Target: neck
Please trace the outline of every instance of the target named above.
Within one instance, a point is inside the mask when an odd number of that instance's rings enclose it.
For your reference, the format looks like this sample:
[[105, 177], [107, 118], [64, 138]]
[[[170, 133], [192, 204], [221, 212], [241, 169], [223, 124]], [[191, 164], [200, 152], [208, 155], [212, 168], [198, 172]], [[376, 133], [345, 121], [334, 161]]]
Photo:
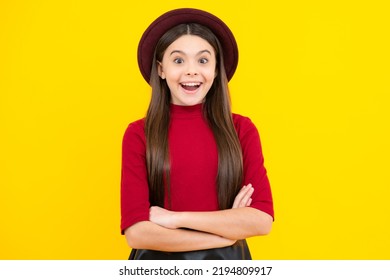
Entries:
[[189, 106], [178, 105], [174, 104], [170, 104], [170, 112], [172, 117], [181, 116], [201, 116], [203, 111], [203, 103], [198, 104]]

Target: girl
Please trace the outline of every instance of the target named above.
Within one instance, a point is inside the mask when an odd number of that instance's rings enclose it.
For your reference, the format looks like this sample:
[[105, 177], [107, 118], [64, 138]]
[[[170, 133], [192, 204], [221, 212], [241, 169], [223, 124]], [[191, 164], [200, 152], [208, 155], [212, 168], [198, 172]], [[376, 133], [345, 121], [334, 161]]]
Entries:
[[138, 60], [141, 73], [152, 88], [152, 96], [146, 117], [130, 124], [123, 137], [122, 158], [121, 206], [121, 229], [132, 249], [129, 259], [252, 259], [245, 238], [268, 234], [273, 221], [273, 207], [271, 191], [265, 168], [258, 132], [254, 125], [248, 118], [231, 113], [228, 84], [234, 73], [238, 62], [238, 52], [236, 42], [229, 28], [218, 18], [204, 11], [193, 9], [177, 9], [164, 14], [154, 21], [143, 34], [138, 49]]

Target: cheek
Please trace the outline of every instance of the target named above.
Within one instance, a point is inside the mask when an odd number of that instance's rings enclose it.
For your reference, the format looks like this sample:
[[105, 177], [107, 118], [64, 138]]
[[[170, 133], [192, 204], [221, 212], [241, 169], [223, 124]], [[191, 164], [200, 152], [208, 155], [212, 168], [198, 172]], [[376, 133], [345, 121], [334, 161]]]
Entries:
[[208, 68], [206, 72], [207, 72], [207, 76], [209, 80], [210, 79], [214, 80], [217, 75], [218, 71], [218, 70], [215, 63], [213, 63], [213, 65]]
[[169, 68], [164, 72], [167, 78], [168, 79], [173, 80], [177, 80], [179, 79], [181, 75], [181, 71], [179, 69]]
[[217, 71], [213, 69], [211, 69], [205, 73], [205, 77], [206, 76], [208, 80], [212, 80], [213, 81], [217, 75]]

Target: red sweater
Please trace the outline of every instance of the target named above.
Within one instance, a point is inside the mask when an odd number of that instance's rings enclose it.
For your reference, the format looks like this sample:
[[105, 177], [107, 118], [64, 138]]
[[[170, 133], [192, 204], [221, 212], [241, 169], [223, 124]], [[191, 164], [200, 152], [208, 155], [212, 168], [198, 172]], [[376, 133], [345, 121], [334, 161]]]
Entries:
[[[168, 134], [171, 169], [171, 211], [211, 211], [218, 210], [218, 203], [216, 189], [216, 177], [218, 165], [218, 157], [217, 148], [213, 134], [202, 114], [202, 104], [192, 106], [185, 106], [171, 105], [170, 125]], [[124, 134], [122, 150], [121, 210], [121, 228], [122, 234], [125, 229], [138, 222], [149, 220], [149, 200], [146, 164], [146, 141], [144, 131], [144, 118], [130, 124]], [[271, 190], [264, 163], [258, 131], [250, 119], [233, 113], [233, 120], [241, 144], [243, 156], [244, 178], [242, 185], [252, 184], [254, 188], [251, 207], [258, 209], [274, 216]]]

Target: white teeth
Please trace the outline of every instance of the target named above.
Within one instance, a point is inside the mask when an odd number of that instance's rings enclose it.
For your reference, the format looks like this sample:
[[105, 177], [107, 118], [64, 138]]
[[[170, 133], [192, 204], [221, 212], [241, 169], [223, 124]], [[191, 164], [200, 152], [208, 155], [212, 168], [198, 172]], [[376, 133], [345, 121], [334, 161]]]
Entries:
[[182, 83], [183, 86], [190, 86], [191, 87], [196, 86], [200, 86], [200, 83]]

